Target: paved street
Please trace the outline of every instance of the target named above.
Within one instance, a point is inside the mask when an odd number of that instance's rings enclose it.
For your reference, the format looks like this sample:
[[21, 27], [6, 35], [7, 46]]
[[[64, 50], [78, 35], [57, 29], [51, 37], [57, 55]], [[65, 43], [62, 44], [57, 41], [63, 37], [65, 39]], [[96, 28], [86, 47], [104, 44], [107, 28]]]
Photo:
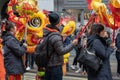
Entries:
[[[67, 75], [63, 77], [63, 80], [87, 80], [85, 77], [87, 76], [83, 75], [79, 74], [81, 73], [75, 73], [75, 70], [72, 70], [71, 67], [68, 73], [67, 71]], [[113, 80], [120, 80], [120, 78], [116, 76], [117, 65], [115, 55], [115, 54], [114, 52], [111, 56], [110, 60], [111, 64], [112, 73], [113, 77]], [[24, 80], [35, 80], [35, 75], [37, 74], [35, 74], [37, 71], [36, 65], [35, 68], [36, 69], [30, 70], [30, 72], [25, 73], [24, 78]], [[75, 51], [73, 50], [71, 53], [71, 55], [69, 59], [69, 65], [71, 66], [75, 55]], [[76, 68], [76, 70], [77, 70], [77, 69]]]
[[[64, 75], [63, 80], [87, 80], [85, 77], [87, 76], [82, 75], [79, 73], [75, 73], [75, 70], [71, 70], [71, 67], [69, 72], [67, 72], [67, 76], [65, 76]], [[116, 77], [116, 73], [117, 69], [116, 70], [117, 66], [116, 60], [115, 55], [114, 52], [111, 56], [110, 60], [111, 64], [111, 68], [113, 77], [114, 79], [112, 80], [120, 80], [120, 78], [118, 77]], [[35, 65], [35, 69], [30, 70], [30, 72], [25, 73], [24, 76], [24, 80], [35, 80], [35, 76], [36, 74], [35, 73], [37, 72], [37, 68]], [[75, 51], [72, 51], [71, 53], [71, 57], [69, 59], [69, 65], [71, 66], [75, 55]], [[77, 69], [76, 68], [76, 70], [77, 70]]]
[[[35, 75], [37, 74], [33, 73], [25, 73], [24, 76], [24, 80], [35, 80]], [[88, 79], [77, 77], [64, 76], [63, 80], [86, 80]]]

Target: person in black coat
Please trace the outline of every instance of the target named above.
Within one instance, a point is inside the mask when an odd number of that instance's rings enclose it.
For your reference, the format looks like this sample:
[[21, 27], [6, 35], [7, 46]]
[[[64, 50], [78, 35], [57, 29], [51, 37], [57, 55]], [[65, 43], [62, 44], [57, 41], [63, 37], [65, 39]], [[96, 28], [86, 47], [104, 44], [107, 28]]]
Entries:
[[24, 65], [22, 59], [22, 57], [26, 51], [27, 44], [25, 43], [21, 43], [16, 39], [14, 35], [15, 35], [16, 30], [16, 26], [11, 22], [8, 22], [6, 25], [5, 30], [2, 34], [3, 43], [2, 41], [3, 47], [4, 62], [4, 63], [6, 71], [8, 77], [6, 77], [10, 79], [8, 80], [14, 80], [15, 77], [16, 79], [17, 80], [21, 80], [21, 76], [24, 72]]
[[117, 48], [116, 53], [117, 65], [117, 75], [120, 76], [120, 31], [117, 35], [116, 40], [116, 46]]
[[112, 77], [110, 66], [110, 64], [109, 60], [110, 56], [114, 50], [113, 48], [115, 47], [115, 43], [110, 43], [108, 47], [108, 43], [107, 45], [106, 41], [104, 38], [105, 36], [104, 32], [105, 34], [104, 26], [101, 24], [94, 24], [92, 27], [90, 37], [89, 35], [87, 44], [89, 45], [92, 41], [92, 47], [95, 51], [96, 56], [100, 58], [102, 62], [102, 64], [100, 68], [97, 72], [93, 70], [90, 68], [88, 68], [88, 80], [113, 80]]

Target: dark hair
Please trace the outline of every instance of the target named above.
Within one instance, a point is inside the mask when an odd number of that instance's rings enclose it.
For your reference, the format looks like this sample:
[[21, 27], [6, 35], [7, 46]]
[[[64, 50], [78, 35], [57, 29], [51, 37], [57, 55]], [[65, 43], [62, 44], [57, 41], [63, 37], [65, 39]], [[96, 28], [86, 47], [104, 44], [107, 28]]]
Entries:
[[101, 24], [93, 24], [91, 28], [90, 34], [97, 35], [95, 34], [100, 34], [100, 32], [104, 30], [104, 26]]
[[90, 31], [90, 35], [95, 35], [96, 27], [96, 25], [94, 23], [91, 27]]
[[6, 21], [5, 31], [2, 31], [2, 36], [6, 35], [6, 33], [10, 31], [12, 27], [13, 29], [15, 25], [15, 24], [11, 22]]
[[14, 28], [15, 24], [11, 22], [7, 22], [5, 27], [5, 31], [10, 31], [11, 28]]

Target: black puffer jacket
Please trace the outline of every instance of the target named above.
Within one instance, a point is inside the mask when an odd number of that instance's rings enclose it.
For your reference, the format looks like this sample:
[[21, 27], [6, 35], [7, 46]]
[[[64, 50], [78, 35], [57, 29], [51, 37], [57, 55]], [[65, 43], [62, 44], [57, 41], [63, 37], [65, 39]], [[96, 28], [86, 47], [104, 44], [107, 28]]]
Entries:
[[5, 67], [7, 74], [23, 74], [24, 72], [24, 66], [22, 61], [22, 57], [23, 55], [26, 51], [26, 47], [22, 45], [21, 47], [20, 44], [20, 43], [11, 33], [7, 32], [3, 37], [2, 35], [3, 41], [3, 48], [4, 62]]
[[[50, 42], [48, 42], [49, 46], [49, 51], [48, 52], [51, 56], [49, 60], [48, 66], [50, 67], [55, 66], [62, 65], [63, 63], [63, 55], [71, 51], [72, 50], [74, 45], [72, 44], [69, 45], [65, 47], [64, 46], [61, 34], [58, 32], [53, 32], [52, 34], [54, 33], [56, 35], [53, 35], [50, 37], [48, 41]], [[51, 32], [45, 29], [44, 30], [44, 36], [46, 36], [51, 33]], [[50, 25], [47, 26], [47, 27], [58, 30], [57, 27], [54, 26], [54, 27]]]

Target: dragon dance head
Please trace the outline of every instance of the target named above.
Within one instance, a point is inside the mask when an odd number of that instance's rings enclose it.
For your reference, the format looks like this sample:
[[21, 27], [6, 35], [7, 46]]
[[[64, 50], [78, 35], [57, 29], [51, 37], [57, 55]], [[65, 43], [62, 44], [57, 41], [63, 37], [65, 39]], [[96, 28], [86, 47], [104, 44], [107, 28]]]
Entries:
[[[37, 13], [33, 13], [35, 14], [30, 17], [31, 18], [29, 22], [27, 23], [28, 25], [27, 24], [28, 36], [27, 38], [28, 42], [29, 45], [33, 45], [38, 44], [37, 38], [42, 38], [43, 36], [43, 29], [46, 25], [47, 24], [46, 20], [47, 16], [46, 18], [45, 14], [42, 14], [44, 13], [40, 11]], [[35, 39], [36, 39], [36, 40], [35, 41]]]
[[26, 15], [24, 14], [29, 15], [30, 15], [34, 13], [38, 12], [37, 1], [38, 0], [18, 0], [18, 3], [16, 7], [17, 12], [19, 12], [19, 15]]
[[[24, 37], [26, 31], [27, 33], [26, 32], [27, 36], [26, 34], [27, 38], [27, 42], [28, 46], [27, 50], [28, 48], [27, 52], [29, 53], [33, 53], [36, 46], [39, 42], [43, 36], [43, 29], [46, 25], [48, 21], [46, 15], [41, 11], [38, 12], [33, 14], [34, 15], [29, 15], [29, 21], [25, 24], [25, 28], [24, 28], [20, 31], [18, 31], [17, 35], [16, 33], [16, 37], [20, 40]], [[28, 29], [27, 30], [27, 31], [24, 30]]]
[[[29, 53], [33, 53], [37, 44], [38, 44], [40, 40], [43, 36], [43, 28], [46, 27], [47, 24], [49, 24], [48, 16], [47, 16], [49, 13], [49, 11], [38, 11], [37, 6], [36, 8], [37, 4], [37, 1], [35, 0], [10, 0], [8, 7], [9, 19], [10, 21], [14, 22], [17, 26], [17, 30], [16, 35], [17, 39], [22, 40], [23, 37], [25, 36], [27, 39], [26, 38], [28, 46], [27, 48], [27, 52]], [[72, 33], [75, 29], [75, 22], [73, 21], [65, 21], [66, 23], [64, 28], [63, 29], [62, 34], [66, 34], [68, 35], [72, 34]], [[17, 12], [19, 13], [20, 17], [15, 16], [13, 12], [12, 6], [16, 5], [17, 3]], [[25, 15], [27, 16], [24, 16]]]

